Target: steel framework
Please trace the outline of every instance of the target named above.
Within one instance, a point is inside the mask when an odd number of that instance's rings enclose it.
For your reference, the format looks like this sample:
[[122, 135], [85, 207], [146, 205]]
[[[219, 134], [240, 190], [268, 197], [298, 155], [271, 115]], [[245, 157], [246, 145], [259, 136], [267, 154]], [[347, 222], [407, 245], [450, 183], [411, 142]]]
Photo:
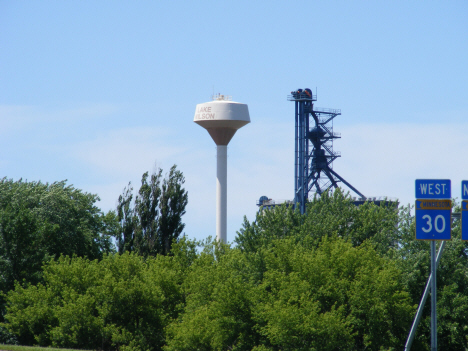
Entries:
[[[294, 203], [300, 207], [301, 214], [306, 212], [306, 203], [309, 197], [309, 192], [314, 192], [319, 195], [328, 190], [332, 187], [337, 188], [340, 181], [347, 185], [350, 189], [360, 196], [363, 201], [367, 198], [332, 169], [332, 162], [342, 155], [338, 152], [333, 150], [333, 140], [341, 137], [340, 133], [334, 133], [333, 128], [333, 120], [336, 116], [341, 115], [341, 110], [331, 109], [321, 109], [315, 108], [313, 103], [317, 98], [310, 89], [299, 89], [296, 91], [292, 91], [287, 100], [295, 102], [295, 185], [294, 183], [295, 194]], [[312, 123], [312, 129], [309, 128]]]

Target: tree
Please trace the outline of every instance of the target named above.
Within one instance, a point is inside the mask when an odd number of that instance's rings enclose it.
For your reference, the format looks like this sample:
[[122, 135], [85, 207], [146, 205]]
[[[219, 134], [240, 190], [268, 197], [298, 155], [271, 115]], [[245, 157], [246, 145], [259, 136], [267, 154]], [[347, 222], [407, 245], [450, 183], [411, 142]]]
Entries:
[[259, 336], [256, 330], [256, 324], [252, 317], [253, 303], [252, 295], [253, 287], [246, 270], [245, 259], [239, 249], [232, 249], [225, 245], [220, 245], [215, 241], [208, 240], [199, 256], [190, 267], [182, 286], [186, 301], [184, 309], [177, 319], [173, 319], [172, 323], [167, 327], [167, 345], [165, 351], [179, 350], [251, 350]]
[[182, 232], [185, 226], [180, 219], [186, 213], [185, 208], [188, 202], [188, 194], [181, 186], [186, 182], [181, 172], [177, 170], [175, 165], [172, 166], [168, 177], [163, 182], [161, 194], [161, 203], [160, 208], [161, 214], [159, 226], [160, 236], [160, 247], [161, 253], [166, 254], [170, 252], [172, 242], [177, 239]]
[[101, 258], [103, 253], [112, 251], [109, 227], [111, 220], [112, 214], [104, 215], [94, 203], [99, 200], [97, 195], [87, 193], [66, 184], [66, 181], [56, 182], [51, 184], [38, 182], [15, 181], [3, 177], [0, 182], [0, 288], [4, 293], [13, 288], [15, 281], [37, 283], [41, 276], [41, 265], [50, 258], [57, 258], [62, 254], [71, 256], [76, 255], [92, 259]]
[[117, 238], [119, 253], [128, 252], [135, 252], [146, 257], [158, 254], [166, 255], [170, 253], [172, 244], [181, 234], [185, 226], [182, 222], [182, 217], [185, 213], [185, 208], [188, 202], [188, 193], [183, 187], [185, 180], [182, 172], [178, 171], [175, 164], [170, 170], [168, 175], [162, 180], [162, 172], [160, 168], [150, 176], [147, 172], [143, 174], [140, 188], [133, 203], [133, 188], [130, 182], [119, 198], [117, 208], [118, 220], [120, 224], [120, 229]]
[[262, 278], [258, 280], [257, 268], [238, 248], [218, 247], [201, 253], [190, 269], [184, 284], [186, 304], [183, 314], [169, 325], [166, 350], [372, 350], [379, 350], [401, 347], [408, 325], [415, 310], [401, 280], [401, 272], [391, 260], [380, 256], [369, 242], [356, 248], [341, 238], [323, 236], [317, 247], [314, 243], [299, 242], [293, 237], [272, 239], [269, 246], [260, 248], [265, 265]]
[[160, 182], [162, 175], [162, 170], [160, 169], [151, 175], [149, 185], [148, 182], [148, 172], [144, 173], [142, 177], [142, 183], [135, 201], [135, 241], [136, 239], [135, 245], [137, 252], [146, 256], [152, 253], [156, 253], [161, 252], [161, 246], [159, 237], [158, 237], [160, 213], [160, 198], [162, 191], [161, 192]]
[[267, 272], [259, 288], [260, 294], [256, 312], [260, 333], [266, 337], [265, 345], [274, 350], [378, 350], [402, 347], [402, 338], [411, 319], [414, 309], [401, 281], [401, 273], [390, 260], [379, 256], [370, 244], [364, 244], [356, 248], [342, 239], [323, 237], [318, 247], [298, 246], [292, 238], [277, 240], [266, 257]]
[[16, 334], [21, 344], [88, 349], [115, 350], [161, 350], [165, 342], [165, 329], [169, 322], [177, 318], [184, 301], [181, 287], [188, 268], [196, 257], [195, 244], [183, 239], [173, 246], [173, 255], [144, 258], [134, 253], [115, 254], [105, 255], [101, 261], [76, 257], [72, 258], [62, 256], [57, 260], [52, 260], [44, 266], [44, 283], [24, 287], [17, 284], [14, 291], [9, 292], [6, 318], [9, 330]]
[[116, 237], [118, 246], [118, 250], [120, 253], [127, 252], [132, 252], [134, 245], [134, 217], [132, 205], [133, 193], [133, 188], [130, 182], [127, 187], [123, 189], [123, 193], [119, 196], [118, 200], [117, 211], [117, 217], [120, 225], [117, 232]]
[[294, 237], [298, 240], [314, 241], [316, 246], [323, 236], [337, 236], [350, 242], [356, 247], [369, 240], [378, 252], [385, 254], [398, 243], [398, 210], [395, 204], [388, 203], [380, 206], [368, 203], [358, 207], [354, 205], [352, 199], [343, 193], [340, 188], [332, 192], [326, 192], [320, 197], [315, 198], [307, 204], [307, 213], [302, 215], [291, 207], [281, 206], [271, 210], [267, 210], [257, 214], [255, 221], [250, 224], [246, 219], [235, 240], [236, 244], [245, 252], [256, 252], [261, 247], [270, 245], [273, 239], [279, 238]]

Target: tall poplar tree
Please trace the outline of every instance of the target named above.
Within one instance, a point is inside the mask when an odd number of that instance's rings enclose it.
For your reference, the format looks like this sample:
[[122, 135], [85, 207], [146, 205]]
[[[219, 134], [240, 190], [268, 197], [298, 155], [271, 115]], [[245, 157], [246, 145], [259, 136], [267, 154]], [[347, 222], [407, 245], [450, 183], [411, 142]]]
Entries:
[[188, 202], [188, 194], [182, 186], [185, 181], [183, 174], [177, 170], [175, 165], [172, 166], [168, 177], [163, 180], [160, 207], [161, 214], [159, 224], [161, 253], [166, 254], [170, 253], [172, 241], [178, 238], [182, 232], [185, 226], [181, 219], [185, 212], [185, 208]]
[[117, 208], [118, 219], [120, 223], [120, 230], [117, 237], [119, 253], [128, 252], [134, 252], [143, 256], [154, 256], [158, 254], [166, 255], [170, 252], [173, 241], [178, 239], [185, 226], [182, 220], [188, 200], [188, 193], [183, 187], [185, 179], [181, 171], [177, 170], [177, 165], [173, 165], [164, 180], [162, 176], [163, 171], [159, 168], [151, 176], [147, 171], [142, 175], [141, 186], [133, 202], [133, 188], [130, 182], [119, 198]]

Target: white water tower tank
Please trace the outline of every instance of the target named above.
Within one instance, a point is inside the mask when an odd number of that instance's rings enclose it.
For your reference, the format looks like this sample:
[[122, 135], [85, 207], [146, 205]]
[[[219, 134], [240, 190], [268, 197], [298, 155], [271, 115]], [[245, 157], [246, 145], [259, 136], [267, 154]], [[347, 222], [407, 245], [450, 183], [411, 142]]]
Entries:
[[237, 130], [250, 123], [250, 118], [248, 108], [246, 104], [231, 101], [231, 96], [219, 95], [213, 96], [213, 101], [200, 104], [197, 104], [194, 118], [194, 122], [206, 129], [217, 146], [217, 184], [216, 229], [217, 241], [227, 242], [227, 146]]

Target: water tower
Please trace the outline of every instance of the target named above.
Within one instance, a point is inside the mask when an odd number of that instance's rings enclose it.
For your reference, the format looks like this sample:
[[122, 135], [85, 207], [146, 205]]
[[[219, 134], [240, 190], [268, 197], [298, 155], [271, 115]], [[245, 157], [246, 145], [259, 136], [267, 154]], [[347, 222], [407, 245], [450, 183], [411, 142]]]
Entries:
[[240, 103], [231, 101], [231, 97], [219, 94], [212, 97], [212, 101], [197, 105], [194, 118], [194, 122], [206, 129], [217, 146], [217, 183], [216, 187], [217, 191], [216, 200], [216, 233], [218, 241], [227, 242], [227, 146], [237, 130], [250, 123], [250, 119], [247, 105]]

